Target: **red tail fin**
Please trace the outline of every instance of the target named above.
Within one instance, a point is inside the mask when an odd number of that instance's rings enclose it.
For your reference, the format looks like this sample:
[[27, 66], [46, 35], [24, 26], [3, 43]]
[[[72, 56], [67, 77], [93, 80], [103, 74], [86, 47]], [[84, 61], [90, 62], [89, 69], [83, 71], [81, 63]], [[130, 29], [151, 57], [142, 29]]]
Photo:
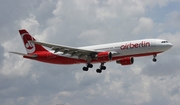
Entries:
[[29, 34], [25, 29], [21, 29], [23, 30], [19, 30], [19, 32], [21, 36], [24, 43], [24, 45], [28, 54], [32, 54], [36, 52], [43, 51], [47, 51], [43, 46], [32, 43], [31, 41], [36, 41], [36, 39]]

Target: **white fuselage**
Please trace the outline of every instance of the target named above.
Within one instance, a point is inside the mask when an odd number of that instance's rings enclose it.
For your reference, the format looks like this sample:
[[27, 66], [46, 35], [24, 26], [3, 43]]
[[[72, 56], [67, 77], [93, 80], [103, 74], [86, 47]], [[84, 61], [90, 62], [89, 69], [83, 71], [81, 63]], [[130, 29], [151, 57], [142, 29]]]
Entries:
[[[172, 44], [167, 42], [166, 40], [158, 39], [143, 39], [141, 40], [137, 40], [121, 42], [105, 44], [89, 46], [82, 47], [78, 47], [79, 49], [83, 49], [97, 51], [101, 52], [104, 51], [108, 51], [115, 52], [118, 53], [114, 56], [124, 56], [140, 54], [155, 53], [160, 53], [165, 51], [171, 48], [172, 46]], [[63, 56], [67, 57], [71, 56], [68, 54], [67, 54], [63, 55]], [[57, 54], [62, 56], [62, 54], [60, 51], [59, 53]], [[78, 57], [74, 57], [72, 58], [76, 58]]]
[[[82, 47], [79, 48], [83, 49], [99, 51], [114, 51], [118, 53], [117, 57], [118, 56], [123, 56], [128, 55], [141, 54], [148, 53], [159, 52], [163, 52], [171, 48], [172, 46], [172, 44], [167, 42], [166, 40], [158, 39], [141, 39], [143, 40], [138, 40], [122, 42], [106, 44], [90, 46]], [[166, 43], [161, 43], [164, 42]]]

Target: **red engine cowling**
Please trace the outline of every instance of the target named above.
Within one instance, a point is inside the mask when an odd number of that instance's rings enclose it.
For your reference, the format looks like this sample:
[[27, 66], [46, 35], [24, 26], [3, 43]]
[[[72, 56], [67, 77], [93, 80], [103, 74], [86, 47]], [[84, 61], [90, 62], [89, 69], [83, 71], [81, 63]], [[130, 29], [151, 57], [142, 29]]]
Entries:
[[134, 58], [130, 57], [125, 58], [120, 60], [117, 60], [116, 63], [123, 65], [130, 65], [134, 63]]
[[95, 56], [99, 59], [97, 60], [111, 60], [112, 58], [112, 53], [110, 52], [100, 52]]

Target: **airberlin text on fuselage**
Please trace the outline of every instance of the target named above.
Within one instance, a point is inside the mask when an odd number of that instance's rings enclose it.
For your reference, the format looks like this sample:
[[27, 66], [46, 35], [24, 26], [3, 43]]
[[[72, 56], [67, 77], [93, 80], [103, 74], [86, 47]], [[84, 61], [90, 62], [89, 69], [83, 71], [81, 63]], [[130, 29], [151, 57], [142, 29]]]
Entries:
[[120, 48], [121, 50], [128, 49], [138, 48], [143, 47], [149, 47], [150, 46], [150, 42], [143, 41], [139, 43], [127, 43], [120, 46]]

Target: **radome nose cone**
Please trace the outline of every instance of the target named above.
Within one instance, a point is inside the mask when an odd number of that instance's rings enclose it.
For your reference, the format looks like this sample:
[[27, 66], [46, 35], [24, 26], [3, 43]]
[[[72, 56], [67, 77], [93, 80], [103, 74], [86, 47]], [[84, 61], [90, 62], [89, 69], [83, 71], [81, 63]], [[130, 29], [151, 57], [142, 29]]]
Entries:
[[168, 43], [167, 46], [168, 50], [169, 49], [173, 46], [171, 43]]
[[170, 42], [168, 46], [171, 48], [173, 46]]

